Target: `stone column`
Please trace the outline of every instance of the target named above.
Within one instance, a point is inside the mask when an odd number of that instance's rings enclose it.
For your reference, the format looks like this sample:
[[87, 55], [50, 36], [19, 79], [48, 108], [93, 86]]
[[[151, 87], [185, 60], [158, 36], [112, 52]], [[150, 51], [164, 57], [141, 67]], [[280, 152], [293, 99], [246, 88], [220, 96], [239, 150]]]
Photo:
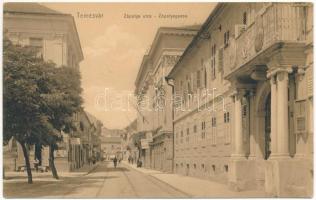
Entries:
[[234, 148], [235, 146], [234, 151], [232, 155], [234, 157], [241, 157], [239, 158], [245, 157], [245, 151], [243, 139], [242, 119], [242, 103], [243, 93], [242, 91], [238, 91], [234, 96], [235, 116], [234, 114], [235, 121], [234, 126], [235, 124], [235, 135], [234, 139], [235, 143]]
[[254, 134], [257, 134], [256, 127], [255, 105], [255, 97], [256, 99], [255, 90], [253, 89], [251, 89], [249, 95], [250, 110], [249, 115], [250, 113], [250, 119], [249, 124], [250, 122], [249, 139], [249, 158], [255, 158], [256, 150], [256, 135]]
[[277, 121], [278, 117], [277, 106], [277, 93], [276, 78], [275, 76], [271, 76], [270, 80], [271, 88], [271, 157], [275, 156], [277, 153]]
[[289, 156], [289, 137], [288, 116], [288, 72], [284, 70], [277, 72], [277, 123], [278, 143], [277, 147], [278, 151], [278, 156], [287, 157]]

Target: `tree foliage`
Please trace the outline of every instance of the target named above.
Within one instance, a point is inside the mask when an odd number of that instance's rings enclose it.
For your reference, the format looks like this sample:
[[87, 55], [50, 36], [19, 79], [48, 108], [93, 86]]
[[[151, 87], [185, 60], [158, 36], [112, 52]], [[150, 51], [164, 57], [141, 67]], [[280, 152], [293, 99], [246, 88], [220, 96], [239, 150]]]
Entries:
[[37, 52], [33, 47], [13, 45], [11, 41], [6, 38], [4, 40], [3, 64], [4, 80], [3, 96], [4, 118], [4, 133], [3, 135], [4, 141], [8, 141], [12, 136], [21, 144], [47, 146], [51, 147], [53, 152], [57, 147], [57, 142], [62, 140], [61, 130], [68, 133], [75, 127], [72, 121], [74, 113], [78, 112], [81, 108], [82, 103], [79, 70], [68, 67], [56, 67], [55, 63], [45, 61], [37, 56]]

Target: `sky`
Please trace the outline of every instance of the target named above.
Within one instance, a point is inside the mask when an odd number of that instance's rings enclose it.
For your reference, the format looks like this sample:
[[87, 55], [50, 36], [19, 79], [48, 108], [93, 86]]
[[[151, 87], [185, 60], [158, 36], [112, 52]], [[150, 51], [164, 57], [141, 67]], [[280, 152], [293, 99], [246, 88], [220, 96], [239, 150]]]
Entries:
[[[82, 96], [84, 100], [84, 109], [101, 121], [105, 127], [112, 129], [119, 129], [124, 128], [132, 122], [136, 117], [137, 113], [130, 102], [135, 88], [135, 81], [143, 56], [149, 49], [158, 28], [162, 26], [174, 27], [198, 24], [202, 24], [211, 12], [216, 3], [42, 3], [47, 7], [64, 13], [68, 13], [74, 16], [84, 56], [84, 60], [80, 64], [80, 70], [82, 78], [82, 85], [83, 91]], [[175, 19], [165, 18], [159, 18], [159, 14], [170, 14], [185, 15], [188, 17]], [[132, 15], [151, 15], [152, 19], [144, 18], [125, 18]], [[99, 18], [89, 18], [79, 17], [88, 14], [103, 15]]]

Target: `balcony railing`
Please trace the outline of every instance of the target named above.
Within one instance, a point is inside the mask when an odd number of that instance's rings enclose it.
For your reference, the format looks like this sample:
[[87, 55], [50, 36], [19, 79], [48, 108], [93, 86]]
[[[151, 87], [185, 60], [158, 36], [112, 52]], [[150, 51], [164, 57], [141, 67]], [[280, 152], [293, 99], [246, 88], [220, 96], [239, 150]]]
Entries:
[[270, 3], [261, 10], [256, 17], [253, 23], [241, 30], [236, 24], [235, 38], [231, 38], [229, 46], [224, 49], [224, 76], [226, 76], [233, 72], [274, 44], [278, 42], [300, 42], [305, 41], [305, 7], [298, 4], [288, 3]]

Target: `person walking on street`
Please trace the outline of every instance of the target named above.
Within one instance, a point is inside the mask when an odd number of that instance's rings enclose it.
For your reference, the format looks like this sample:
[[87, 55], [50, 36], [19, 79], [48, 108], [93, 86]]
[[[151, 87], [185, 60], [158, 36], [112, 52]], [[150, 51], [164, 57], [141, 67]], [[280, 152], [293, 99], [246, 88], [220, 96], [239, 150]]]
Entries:
[[115, 169], [117, 165], [117, 160], [116, 155], [113, 160], [114, 165]]

